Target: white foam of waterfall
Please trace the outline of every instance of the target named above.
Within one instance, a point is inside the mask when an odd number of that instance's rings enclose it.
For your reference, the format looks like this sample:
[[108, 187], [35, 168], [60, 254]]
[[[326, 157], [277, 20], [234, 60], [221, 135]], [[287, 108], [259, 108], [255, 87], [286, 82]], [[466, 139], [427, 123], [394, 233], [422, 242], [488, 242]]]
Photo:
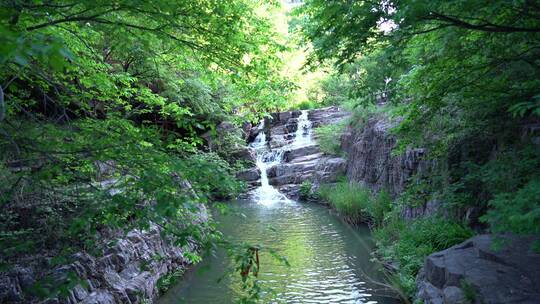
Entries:
[[299, 147], [308, 145], [312, 144], [312, 124], [308, 117], [308, 110], [302, 110], [301, 114], [298, 118], [297, 124], [297, 128], [294, 139], [291, 145], [294, 147]]
[[281, 163], [283, 159], [283, 155], [285, 151], [291, 148], [304, 146], [312, 143], [312, 124], [309, 120], [307, 110], [303, 110], [301, 114], [298, 118], [298, 126], [292, 143], [283, 147], [278, 148], [271, 150], [266, 139], [266, 135], [264, 131], [264, 120], [259, 127], [259, 132], [257, 136], [250, 146], [255, 150], [257, 156], [256, 165], [259, 169], [261, 173], [261, 186], [254, 190], [251, 197], [258, 203], [266, 205], [270, 205], [276, 202], [290, 201], [285, 195], [279, 192], [276, 188], [269, 184], [268, 173], [268, 169]]
[[259, 133], [251, 145], [251, 146], [255, 151], [257, 156], [256, 161], [256, 165], [259, 169], [261, 173], [261, 186], [254, 190], [251, 197], [258, 203], [266, 205], [270, 205], [276, 202], [283, 201], [289, 201], [286, 197], [275, 188], [269, 184], [267, 170], [271, 167], [280, 163], [281, 163], [284, 150], [280, 149], [271, 150], [266, 141], [266, 135], [264, 131], [264, 120], [259, 127]]

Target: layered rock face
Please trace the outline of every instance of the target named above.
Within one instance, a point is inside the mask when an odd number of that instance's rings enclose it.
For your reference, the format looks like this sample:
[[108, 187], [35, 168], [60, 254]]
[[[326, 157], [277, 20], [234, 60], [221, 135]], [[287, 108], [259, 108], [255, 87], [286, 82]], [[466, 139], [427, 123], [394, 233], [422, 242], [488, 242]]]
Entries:
[[[376, 192], [383, 190], [388, 191], [394, 198], [403, 192], [414, 175], [424, 176], [429, 175], [436, 163], [424, 158], [426, 151], [420, 148], [414, 149], [407, 149], [404, 153], [397, 155], [391, 154], [397, 143], [394, 136], [390, 134], [390, 129], [398, 123], [383, 116], [371, 117], [362, 127], [348, 127], [341, 138], [341, 146], [347, 155], [347, 161], [346, 174], [349, 180], [362, 184]], [[402, 208], [402, 217], [409, 220], [420, 217], [435, 215], [439, 212], [443, 202], [436, 200], [430, 200], [423, 205], [412, 207]]]
[[423, 149], [409, 149], [404, 154], [393, 156], [392, 151], [396, 145], [396, 139], [389, 134], [389, 130], [396, 124], [383, 117], [375, 117], [368, 120], [365, 125], [361, 128], [348, 127], [341, 139], [342, 149], [348, 154], [347, 171], [347, 176], [349, 180], [358, 182], [363, 184], [375, 191], [383, 189], [390, 192], [394, 197], [403, 192], [408, 181], [412, 175], [428, 171], [431, 164], [421, 158], [425, 152]]
[[509, 304], [520, 303], [540, 303], [540, 254], [531, 252], [531, 239], [512, 236], [505, 236], [507, 244], [497, 251], [492, 249], [493, 237], [489, 235], [478, 235], [460, 244], [429, 256], [426, 260], [424, 268], [417, 278], [418, 288], [417, 298], [422, 299], [427, 304], [460, 303], [505, 303]]
[[[156, 298], [158, 294], [157, 283], [160, 278], [173, 271], [183, 271], [189, 264], [184, 251], [170, 242], [165, 241], [160, 234], [160, 229], [155, 225], [145, 231], [135, 230], [131, 231], [124, 237], [115, 240], [114, 245], [108, 248], [102, 257], [95, 257], [85, 252], [79, 252], [73, 256], [74, 262], [66, 266], [56, 268], [45, 273], [51, 277], [60, 279], [65, 278], [71, 274], [75, 274], [82, 281], [69, 291], [67, 297], [47, 300], [47, 304], [63, 303], [70, 304], [78, 303], [91, 304], [107, 304], [124, 303], [128, 304], [145, 303]], [[49, 266], [51, 257], [32, 261], [27, 264], [22, 263], [13, 269], [5, 275], [0, 276], [0, 303], [39, 303], [39, 299], [30, 299], [23, 296], [23, 290], [30, 288]], [[188, 246], [190, 252], [196, 251], [196, 244], [192, 243]], [[206, 210], [200, 214], [200, 220], [206, 220]]]
[[[423, 268], [417, 278], [418, 293], [417, 298], [422, 300], [427, 304], [490, 303], [540, 303], [540, 255], [530, 252], [530, 239], [509, 237], [509, 243], [499, 251], [491, 250], [493, 239], [492, 235], [478, 235], [458, 245], [431, 255], [427, 258]], [[422, 149], [411, 149], [400, 155], [392, 155], [392, 149], [396, 146], [396, 141], [389, 131], [395, 124], [384, 117], [372, 117], [360, 128], [348, 128], [342, 138], [342, 147], [347, 153], [346, 173], [349, 180], [363, 184], [375, 191], [385, 189], [395, 197], [404, 191], [414, 174], [428, 175], [435, 164], [422, 158], [426, 152]], [[431, 216], [441, 212], [442, 201], [431, 200], [422, 206], [404, 208], [401, 213], [402, 217], [408, 220], [421, 217]], [[469, 209], [463, 217], [470, 213]]]
[[[262, 130], [256, 128], [252, 129], [249, 138], [255, 139], [257, 132], [265, 132], [268, 144], [273, 149], [283, 149], [283, 161], [267, 170], [269, 183], [277, 187], [281, 192], [294, 199], [298, 198], [300, 185], [305, 181], [310, 181], [316, 183], [336, 181], [337, 176], [344, 174], [346, 161], [342, 158], [324, 155], [320, 150], [317, 144], [315, 135], [312, 136], [313, 141], [298, 146], [292, 145], [298, 128], [298, 121], [302, 111], [292, 111], [290, 112], [273, 113], [271, 118], [266, 119]], [[348, 113], [337, 107], [331, 107], [307, 111], [308, 119], [313, 127], [336, 123], [347, 117]], [[237, 176], [254, 186], [258, 186], [258, 169], [248, 169]]]

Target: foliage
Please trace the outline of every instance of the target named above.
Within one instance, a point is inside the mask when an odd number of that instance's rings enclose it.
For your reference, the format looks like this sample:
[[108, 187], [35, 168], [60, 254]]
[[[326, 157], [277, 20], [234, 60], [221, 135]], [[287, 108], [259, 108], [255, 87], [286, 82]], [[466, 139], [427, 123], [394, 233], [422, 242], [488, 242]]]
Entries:
[[161, 294], [165, 292], [172, 287], [183, 274], [185, 272], [182, 270], [175, 270], [159, 278], [156, 284], [157, 288]]
[[369, 104], [368, 105], [356, 104], [350, 104], [350, 103], [346, 105], [350, 110], [352, 115], [348, 120], [349, 125], [357, 129], [361, 129], [365, 127], [370, 119], [380, 118], [384, 116], [379, 114], [384, 113], [388, 116], [387, 112], [387, 107], [383, 107]]
[[277, 262], [289, 267], [290, 265], [286, 257], [279, 254], [271, 248], [266, 247], [259, 244], [255, 245], [249, 244], [233, 244], [229, 243], [227, 247], [229, 256], [233, 258], [235, 262], [235, 272], [239, 273], [242, 280], [242, 289], [243, 293], [237, 303], [260, 303], [264, 292], [268, 293], [269, 291], [264, 288], [257, 278], [258, 276], [260, 264], [259, 254], [265, 251]]
[[[158, 224], [164, 231], [173, 235], [180, 246], [186, 246], [189, 238], [204, 242], [207, 227], [201, 223], [196, 223], [199, 204], [213, 197], [225, 197], [239, 192], [240, 188], [227, 164], [218, 158], [206, 154], [190, 156], [184, 159], [170, 152], [161, 141], [156, 128], [139, 128], [124, 120], [109, 119], [98, 123], [92, 120], [80, 120], [69, 127], [59, 127], [52, 124], [41, 125], [39, 129], [32, 123], [25, 121], [8, 129], [19, 149], [18, 162], [7, 161], [12, 167], [3, 170], [3, 185], [9, 185], [3, 196], [8, 217], [2, 221], [4, 233], [19, 235], [15, 238], [2, 237], [2, 257], [8, 260], [19, 255], [37, 252], [46, 248], [71, 252], [78, 248], [94, 252], [99, 234], [105, 227], [122, 229], [147, 228], [150, 223]], [[9, 146], [9, 142], [2, 142], [3, 146]], [[19, 159], [26, 160], [22, 164]]]
[[[197, 142], [197, 135], [210, 128], [226, 114], [241, 113], [251, 119], [256, 106], [258, 110], [276, 109], [285, 102], [290, 83], [276, 73], [281, 63], [276, 54], [283, 48], [272, 37], [272, 28], [268, 17], [257, 14], [258, 7], [254, 2], [238, 0], [226, 3], [208, 3], [204, 2], [172, 3], [165, 1], [134, 7], [129, 0], [112, 4], [81, 1], [58, 6], [42, 4], [31, 5], [18, 1], [3, 3], [2, 33], [12, 40], [2, 53], [3, 70], [1, 76], [7, 84], [3, 88], [6, 94], [7, 112], [21, 112], [20, 107], [33, 106], [29, 99], [44, 100], [50, 110], [43, 114], [50, 116], [50, 111], [65, 109], [68, 117], [87, 115], [99, 116], [113, 112], [129, 118], [156, 123], [168, 130], [173, 129]], [[266, 5], [269, 12], [273, 5]]]
[[[482, 219], [490, 224], [492, 231], [497, 232], [505, 232], [510, 231], [522, 235], [540, 235], [540, 204], [538, 200], [540, 193], [540, 179], [535, 179], [526, 184], [515, 193], [502, 193], [496, 196], [488, 203], [491, 208]], [[536, 251], [540, 247], [538, 241], [534, 244]]]
[[[222, 127], [221, 130], [218, 130], [209, 136], [209, 149], [217, 154], [222, 158], [226, 160], [231, 164], [234, 165], [238, 162], [245, 161], [245, 160], [239, 158], [238, 153], [246, 147], [246, 143], [242, 136], [242, 131], [238, 128], [234, 127], [234, 125], [230, 124], [230, 128], [226, 129]], [[220, 126], [217, 127], [220, 129]]]
[[313, 47], [309, 63], [313, 66], [327, 62], [334, 63], [350, 83], [349, 100], [340, 102], [357, 104], [360, 111], [353, 114], [353, 120], [362, 127], [367, 118], [377, 114], [370, 111], [370, 104], [386, 104], [378, 108], [387, 116], [399, 117], [392, 132], [398, 144], [395, 154], [404, 153], [407, 149], [421, 147], [427, 151], [426, 159], [435, 163], [437, 168], [427, 176], [419, 176], [412, 180], [404, 196], [409, 205], [420, 204], [434, 197], [444, 198], [448, 207], [463, 211], [471, 206], [486, 214], [482, 219], [492, 232], [513, 232], [523, 234], [538, 234], [537, 202], [533, 199], [536, 192], [539, 155], [532, 146], [537, 133], [538, 110], [540, 21], [535, 14], [539, 8], [537, 4], [529, 1], [429, 1], [335, 2], [310, 0], [296, 12], [301, 24], [300, 30], [305, 38]]
[[378, 226], [382, 225], [385, 217], [392, 209], [393, 205], [393, 201], [391, 196], [385, 189], [381, 189], [374, 198], [373, 197], [370, 204], [369, 204], [367, 209], [375, 224]]
[[336, 124], [332, 124], [320, 126], [314, 129], [317, 138], [317, 142], [321, 151], [326, 154], [333, 155], [337, 155], [341, 154], [341, 144], [340, 139], [345, 127], [344, 124], [338, 123]]
[[346, 181], [336, 183], [335, 185], [322, 185], [319, 189], [319, 194], [322, 199], [327, 202], [349, 221], [356, 222], [367, 219], [368, 215], [367, 210], [371, 200], [371, 194], [367, 188], [355, 183], [350, 183]]
[[460, 286], [463, 291], [465, 300], [468, 303], [474, 303], [477, 299], [477, 292], [474, 286], [470, 283], [464, 279], [462, 279], [460, 283], [461, 286]]
[[314, 101], [310, 101], [306, 100], [306, 101], [301, 102], [293, 105], [290, 109], [291, 110], [310, 110], [318, 108], [320, 105]]
[[309, 199], [314, 195], [313, 190], [313, 186], [311, 182], [306, 180], [300, 186], [300, 199], [305, 199], [303, 200]]
[[[163, 234], [180, 247], [196, 241], [203, 247], [219, 238], [211, 222], [200, 222], [198, 215], [204, 203], [235, 196], [243, 188], [234, 178], [233, 168], [216, 153], [201, 153], [204, 143], [203, 134], [214, 131], [220, 122], [228, 120], [238, 123], [259, 118], [267, 111], [284, 108], [293, 83], [279, 71], [284, 66], [279, 54], [286, 49], [272, 24], [277, 4], [249, 0], [217, 1], [155, 1], [136, 4], [126, 1], [57, 1], [53, 2], [3, 1], [0, 5], [0, 35], [4, 38], [0, 50], [0, 178], [2, 213], [0, 217], [0, 263], [4, 270], [22, 259], [38, 256], [55, 256], [53, 266], [68, 264], [72, 253], [84, 250], [99, 257], [106, 245], [103, 240], [115, 236], [115, 232], [157, 225]], [[55, 287], [61, 287], [65, 294], [67, 286], [52, 282], [46, 284], [51, 296], [56, 296]], [[200, 258], [194, 254], [188, 256], [193, 263]]]
[[392, 210], [393, 202], [392, 198], [388, 192], [384, 189], [375, 194], [365, 187], [359, 184], [345, 181], [340, 181], [335, 184], [323, 184], [318, 190], [317, 196], [327, 202], [349, 221], [356, 223], [360, 221], [369, 222], [376, 226], [381, 225], [387, 214]]
[[412, 298], [416, 289], [416, 275], [423, 264], [426, 257], [431, 253], [442, 250], [459, 243], [472, 236], [474, 232], [460, 224], [441, 218], [426, 218], [413, 220], [412, 222], [407, 222], [399, 218], [399, 214], [395, 214], [386, 220], [385, 225], [374, 231], [378, 247], [377, 251], [384, 261], [397, 261], [399, 264], [399, 269], [394, 279], [396, 285], [400, 287], [405, 295]]
[[[403, 144], [427, 145], [432, 144], [442, 151], [451, 146], [455, 138], [465, 134], [488, 136], [516, 128], [511, 113], [517, 116], [534, 115], [534, 102], [538, 86], [537, 77], [530, 77], [540, 72], [533, 58], [538, 58], [536, 47], [540, 25], [537, 19], [529, 15], [522, 17], [519, 12], [533, 10], [535, 5], [529, 2], [483, 1], [400, 1], [356, 3], [352, 2], [328, 3], [324, 1], [313, 0], [306, 3], [298, 12], [304, 19], [303, 33], [314, 45], [313, 61], [335, 60], [342, 65], [346, 63], [360, 67], [348, 74], [360, 79], [357, 89], [363, 96], [370, 94], [385, 94], [393, 103], [408, 103], [402, 114], [406, 117], [399, 128]], [[484, 24], [479, 20], [491, 20]]]
[[[306, 41], [313, 45], [309, 63], [312, 67], [327, 62], [335, 64], [350, 84], [350, 93], [342, 93], [341, 104], [354, 104], [352, 123], [361, 128], [369, 118], [381, 113], [389, 118], [398, 117], [392, 133], [398, 144], [393, 155], [404, 153], [411, 148], [423, 147], [428, 154], [423, 157], [435, 167], [427, 174], [413, 176], [400, 200], [408, 206], [421, 205], [434, 197], [442, 199], [459, 214], [471, 206], [485, 215], [481, 219], [493, 233], [510, 232], [528, 235], [538, 235], [538, 175], [540, 156], [536, 143], [538, 115], [540, 21], [537, 17], [538, 4], [530, 1], [474, 1], [470, 0], [448, 1], [333, 1], [309, 0], [296, 12], [302, 26], [300, 30]], [[386, 219], [377, 233], [382, 256], [401, 262], [398, 278], [410, 296], [414, 287], [414, 275], [427, 254], [445, 248], [471, 234], [458, 224], [438, 219], [416, 221], [412, 224]], [[385, 104], [373, 111], [371, 104]], [[392, 218], [392, 211], [386, 217]]]

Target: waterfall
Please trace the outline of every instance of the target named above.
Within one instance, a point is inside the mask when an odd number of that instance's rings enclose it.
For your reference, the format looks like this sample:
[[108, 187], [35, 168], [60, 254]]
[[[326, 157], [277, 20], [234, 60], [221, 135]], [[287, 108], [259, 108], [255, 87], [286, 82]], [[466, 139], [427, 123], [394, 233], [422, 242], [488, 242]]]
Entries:
[[302, 110], [301, 115], [298, 117], [297, 128], [292, 146], [295, 147], [299, 147], [308, 145], [312, 143], [312, 124], [308, 117], [308, 110]]
[[257, 156], [256, 161], [256, 165], [261, 173], [261, 186], [254, 190], [252, 194], [254, 200], [259, 203], [267, 205], [280, 201], [289, 201], [289, 199], [283, 194], [279, 192], [276, 188], [269, 184], [268, 173], [268, 169], [282, 162], [284, 153], [287, 149], [308, 145], [312, 143], [312, 124], [308, 117], [308, 111], [304, 109], [299, 117], [298, 117], [297, 128], [293, 142], [288, 145], [278, 148], [272, 150], [267, 143], [266, 136], [264, 129], [264, 119], [258, 128], [260, 131], [255, 139], [250, 145], [255, 151]]

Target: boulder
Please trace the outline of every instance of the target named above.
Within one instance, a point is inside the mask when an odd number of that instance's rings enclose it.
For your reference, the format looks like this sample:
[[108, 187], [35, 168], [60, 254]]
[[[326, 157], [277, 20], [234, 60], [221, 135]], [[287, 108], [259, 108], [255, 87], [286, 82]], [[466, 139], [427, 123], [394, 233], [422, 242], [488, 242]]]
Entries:
[[247, 141], [248, 141], [249, 138], [252, 132], [250, 131], [254, 128], [253, 127], [251, 123], [246, 121], [242, 125], [242, 138]]
[[286, 195], [289, 199], [298, 200], [300, 196], [300, 185], [298, 184], [285, 184], [277, 187], [280, 192]]
[[284, 152], [283, 159], [286, 162], [294, 162], [296, 158], [303, 157], [309, 155], [320, 153], [320, 151], [318, 145], [314, 144], [312, 145], [311, 145], [295, 148], [292, 149]]
[[230, 156], [233, 159], [238, 160], [242, 160], [246, 162], [250, 165], [255, 165], [256, 159], [256, 155], [255, 151], [251, 148], [247, 147], [242, 147], [232, 152]]
[[534, 239], [507, 235], [502, 237], [505, 243], [500, 251], [492, 248], [494, 237], [488, 234], [473, 237], [460, 244], [428, 256], [422, 269], [417, 278], [417, 298], [423, 300], [425, 304], [436, 303], [452, 304], [463, 303], [464, 299], [477, 303], [509, 304], [518, 303], [539, 303], [540, 295], [540, 254], [531, 252], [531, 243]]
[[251, 128], [247, 137], [246, 141], [249, 143], [253, 142], [257, 136], [258, 136], [262, 129], [258, 128]]
[[238, 172], [236, 175], [237, 178], [244, 181], [249, 182], [255, 182], [259, 180], [261, 176], [260, 170], [257, 168], [251, 168]]
[[339, 157], [324, 157], [319, 159], [316, 165], [314, 179], [313, 183], [317, 186], [321, 184], [328, 183], [333, 183], [337, 181], [339, 177], [345, 174], [347, 161], [343, 158]]

